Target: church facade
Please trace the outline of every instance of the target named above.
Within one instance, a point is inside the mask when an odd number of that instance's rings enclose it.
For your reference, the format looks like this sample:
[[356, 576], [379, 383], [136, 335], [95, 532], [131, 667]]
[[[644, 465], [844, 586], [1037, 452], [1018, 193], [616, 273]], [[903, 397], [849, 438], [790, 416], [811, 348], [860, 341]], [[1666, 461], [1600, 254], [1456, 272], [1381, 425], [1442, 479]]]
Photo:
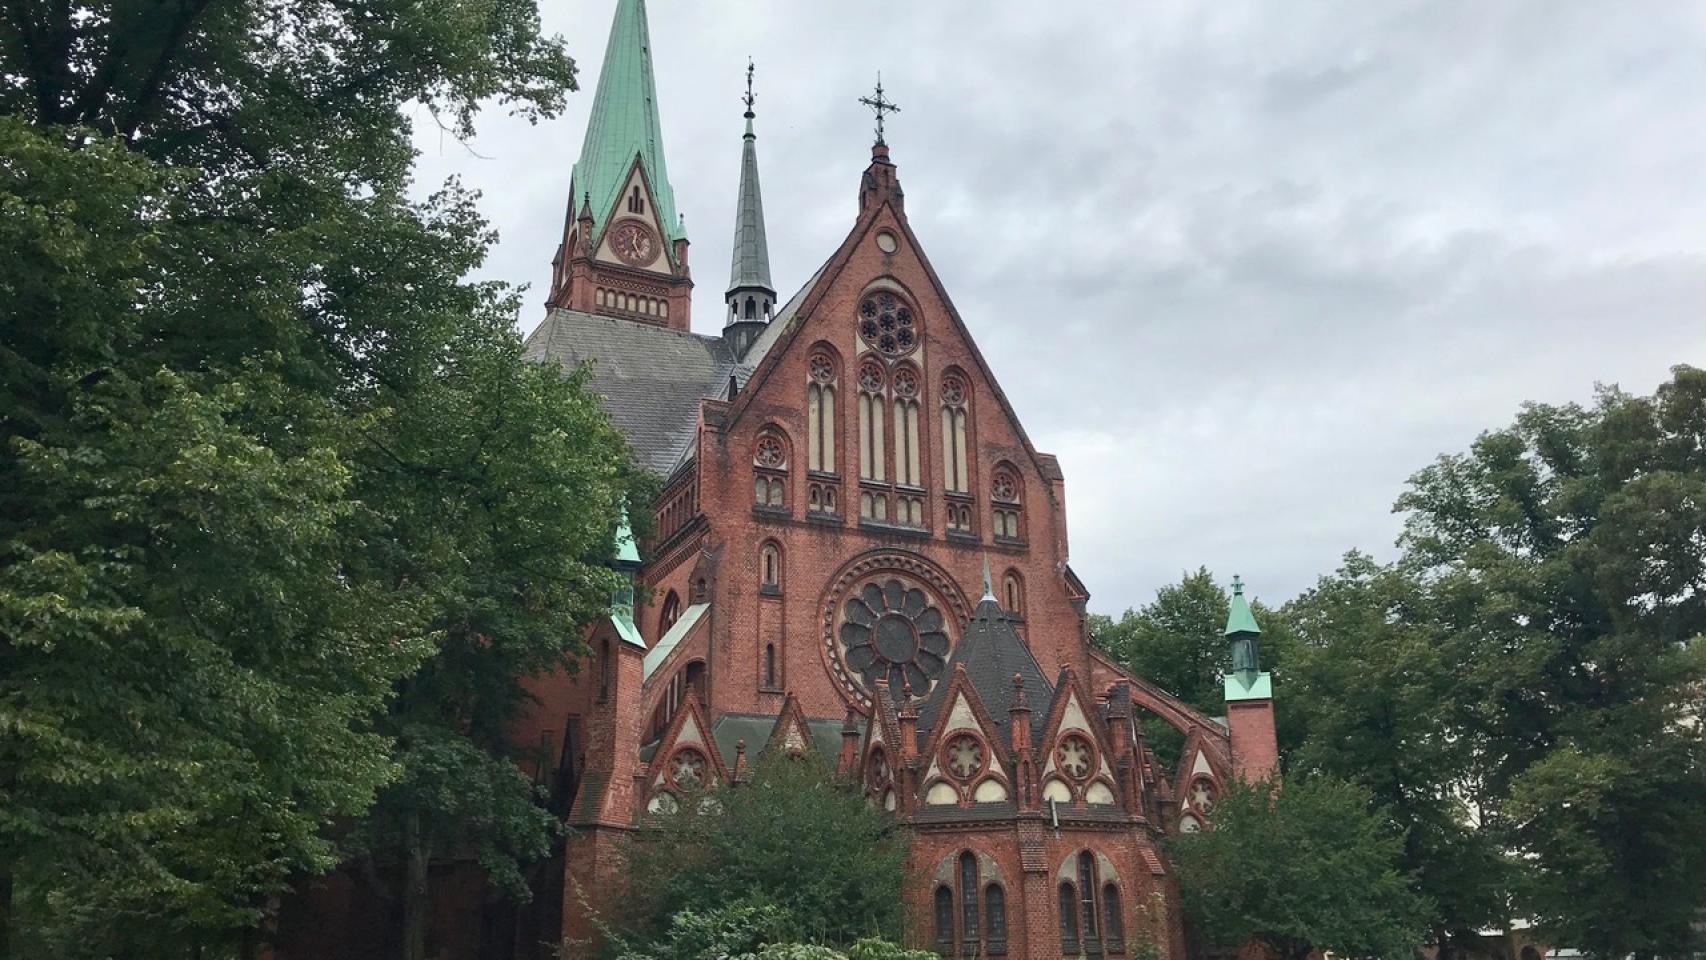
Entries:
[[[583, 366], [639, 461], [662, 480], [654, 537], [622, 551], [645, 606], [616, 605], [587, 635], [593, 656], [579, 671], [535, 682], [536, 704], [515, 733], [573, 832], [561, 861], [535, 879], [546, 905], [506, 934], [506, 956], [550, 956], [538, 944], [562, 944], [566, 957], [591, 955], [601, 912], [619, 908], [624, 841], [710, 783], [739, 783], [765, 750], [817, 755], [896, 819], [908, 848], [906, 893], [912, 945], [955, 955], [1035, 960], [1126, 955], [1149, 943], [1182, 960], [1186, 943], [1162, 837], [1208, 826], [1215, 795], [1234, 777], [1264, 777], [1276, 764], [1271, 685], [1253, 658], [1256, 625], [1239, 594], [1228, 627], [1241, 668], [1227, 677], [1228, 717], [1205, 717], [1099, 652], [1086, 629], [1089, 592], [1070, 566], [1065, 477], [1057, 458], [1036, 448], [931, 264], [907, 216], [899, 170], [880, 134], [863, 169], [849, 165], [850, 224], [845, 238], [785, 301], [770, 276], [750, 86], [735, 208], [735, 241], [720, 335], [693, 331], [688, 245], [667, 172], [644, 0], [618, 0], [588, 126], [574, 171], [544, 319], [527, 340], [528, 357], [569, 371]], [[1143, 717], [1157, 716], [1185, 735], [1179, 764], [1163, 770], [1141, 733]], [[488, 955], [490, 939], [439, 929], [444, 956]]]

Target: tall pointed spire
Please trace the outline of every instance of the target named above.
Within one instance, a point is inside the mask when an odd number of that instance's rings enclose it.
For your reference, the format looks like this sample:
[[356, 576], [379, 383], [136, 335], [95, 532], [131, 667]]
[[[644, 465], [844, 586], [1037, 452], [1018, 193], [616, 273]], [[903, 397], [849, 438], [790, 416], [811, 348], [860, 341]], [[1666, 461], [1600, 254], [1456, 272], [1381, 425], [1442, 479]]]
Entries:
[[628, 180], [636, 156], [640, 158], [667, 242], [679, 238], [682, 232], [665, 163], [645, 0], [618, 0], [581, 151], [572, 173], [573, 196], [590, 196], [590, 205], [599, 233]]
[[745, 125], [741, 170], [732, 253], [730, 283], [724, 298], [729, 308], [726, 323], [728, 334], [740, 341], [737, 348], [743, 351], [771, 317], [777, 297], [771, 281], [755, 144], [753, 79], [755, 68], [750, 59], [746, 72], [746, 91], [743, 97]]
[[546, 306], [608, 316], [684, 331], [690, 330], [692, 284], [685, 227], [667, 174], [645, 0], [615, 0], [614, 16], [579, 156], [572, 170], [564, 234], [552, 262], [552, 280]]

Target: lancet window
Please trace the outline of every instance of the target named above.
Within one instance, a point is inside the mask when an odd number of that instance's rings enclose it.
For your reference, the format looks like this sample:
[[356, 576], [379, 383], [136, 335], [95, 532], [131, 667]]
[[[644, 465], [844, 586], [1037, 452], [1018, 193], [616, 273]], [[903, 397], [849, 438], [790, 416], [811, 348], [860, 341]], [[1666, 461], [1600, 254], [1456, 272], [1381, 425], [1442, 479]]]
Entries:
[[934, 891], [934, 922], [936, 951], [944, 956], [976, 957], [981, 954], [994, 956], [1007, 954], [1007, 924], [1004, 887], [999, 876], [988, 876], [977, 855], [965, 850], [954, 861], [951, 873]]

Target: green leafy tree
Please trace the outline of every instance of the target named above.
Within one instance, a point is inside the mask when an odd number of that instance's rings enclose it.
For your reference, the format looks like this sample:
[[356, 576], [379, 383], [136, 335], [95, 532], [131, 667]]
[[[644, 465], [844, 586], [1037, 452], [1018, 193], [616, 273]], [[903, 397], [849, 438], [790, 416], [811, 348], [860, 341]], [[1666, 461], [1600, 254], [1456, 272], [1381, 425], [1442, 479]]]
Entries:
[[1547, 937], [1603, 957], [1680, 955], [1690, 949], [1694, 923], [1706, 905], [1706, 738], [1698, 717], [1706, 676], [1706, 535], [1706, 371], [1679, 366], [1650, 398], [1603, 388], [1593, 407], [1528, 405], [1510, 427], [1482, 435], [1467, 454], [1445, 456], [1415, 476], [1397, 506], [1406, 511], [1405, 560], [1426, 580], [1439, 629], [1454, 653], [1470, 711], [1459, 733], [1475, 746], [1475, 793], [1486, 827], [1518, 857], [1515, 885], [1518, 908], [1540, 921]]
[[[492, 238], [467, 195], [452, 188], [421, 204], [407, 201], [414, 105], [459, 135], [469, 134], [478, 105], [496, 100], [530, 116], [550, 115], [572, 86], [573, 66], [556, 39], [541, 37], [532, 0], [161, 3], [148, 0], [53, 4], [25, 0], [0, 20], [0, 287], [8, 307], [0, 327], [0, 923], [20, 905], [19, 953], [169, 956], [253, 945], [252, 928], [290, 874], [323, 870], [337, 858], [326, 825], [364, 811], [387, 782], [382, 806], [359, 834], [369, 851], [406, 860], [454, 832], [506, 882], [515, 858], [540, 850], [552, 831], [494, 733], [523, 696], [516, 677], [574, 657], [580, 623], [614, 585], [602, 566], [627, 478], [620, 443], [578, 386], [523, 363], [511, 324], [519, 302], [501, 287], [464, 283]], [[418, 841], [399, 842], [414, 812]]]
[[1214, 946], [1233, 949], [1255, 940], [1282, 960], [1302, 960], [1318, 950], [1355, 957], [1409, 960], [1420, 940], [1428, 908], [1401, 870], [1402, 837], [1388, 818], [1370, 810], [1370, 795], [1362, 788], [1324, 777], [1290, 780], [1281, 789], [1270, 783], [1235, 784], [1216, 803], [1213, 829], [1176, 838], [1170, 845], [1187, 917]]
[[1305, 776], [1328, 775], [1361, 785], [1403, 833], [1401, 865], [1433, 907], [1429, 938], [1443, 956], [1487, 927], [1502, 926], [1510, 919], [1506, 890], [1510, 866], [1493, 833], [1475, 825], [1475, 741], [1461, 733], [1472, 703], [1461, 683], [1461, 648], [1448, 642], [1433, 618], [1427, 586], [1402, 566], [1380, 566], [1364, 554], [1350, 553], [1339, 570], [1288, 604], [1284, 613], [1298, 640], [1290, 655], [1282, 702], [1294, 725], [1307, 732], [1291, 750], [1289, 772]]
[[789, 937], [841, 948], [868, 936], [897, 941], [902, 933], [901, 878], [904, 852], [891, 836], [888, 818], [871, 807], [858, 789], [836, 781], [818, 758], [766, 755], [755, 765], [750, 782], [716, 788], [638, 836], [631, 851], [628, 937], [646, 942], [657, 938], [673, 917], [685, 911], [703, 914], [732, 905], [770, 905], [782, 912]]

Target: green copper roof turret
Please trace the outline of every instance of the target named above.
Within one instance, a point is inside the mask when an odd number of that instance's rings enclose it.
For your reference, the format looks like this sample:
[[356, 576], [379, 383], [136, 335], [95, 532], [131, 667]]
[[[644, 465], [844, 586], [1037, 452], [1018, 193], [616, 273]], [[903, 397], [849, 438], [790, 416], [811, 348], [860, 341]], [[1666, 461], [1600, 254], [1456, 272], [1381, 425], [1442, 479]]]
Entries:
[[1240, 634], [1259, 634], [1260, 630], [1254, 618], [1248, 603], [1243, 594], [1243, 582], [1235, 575], [1232, 582], [1233, 591], [1224, 635], [1230, 637]]
[[640, 159], [652, 194], [657, 216], [668, 239], [679, 239], [683, 234], [665, 164], [645, 4], [644, 0], [618, 0], [581, 151], [572, 173], [572, 195], [590, 196], [595, 238], [602, 234], [607, 218], [624, 186], [637, 155]]

